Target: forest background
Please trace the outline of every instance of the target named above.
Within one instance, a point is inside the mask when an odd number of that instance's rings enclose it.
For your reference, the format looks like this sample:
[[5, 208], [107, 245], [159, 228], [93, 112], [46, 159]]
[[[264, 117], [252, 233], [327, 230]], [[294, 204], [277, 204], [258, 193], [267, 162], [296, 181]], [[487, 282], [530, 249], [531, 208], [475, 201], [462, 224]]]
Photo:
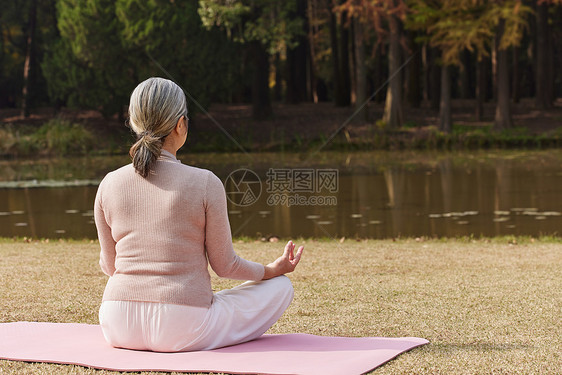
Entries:
[[[562, 72], [556, 68], [562, 66], [562, 0], [292, 0], [286, 1], [264, 0], [2, 0], [0, 18], [0, 154], [15, 155], [51, 149], [61, 153], [85, 151], [102, 141], [91, 134], [106, 135], [123, 128], [131, 89], [148, 76], [160, 76], [176, 80], [188, 94], [193, 133], [199, 132], [199, 147], [211, 150], [231, 149], [278, 149], [287, 143], [326, 144], [336, 136], [348, 143], [368, 142], [369, 147], [404, 146], [413, 134], [427, 141], [411, 145], [450, 145], [452, 133], [468, 145], [485, 146], [499, 134], [508, 135], [512, 145], [561, 145], [562, 129]], [[123, 132], [120, 137], [105, 145], [107, 151], [122, 151]], [[216, 125], [238, 139], [237, 145], [229, 144]], [[71, 145], [56, 147], [65, 136]]]

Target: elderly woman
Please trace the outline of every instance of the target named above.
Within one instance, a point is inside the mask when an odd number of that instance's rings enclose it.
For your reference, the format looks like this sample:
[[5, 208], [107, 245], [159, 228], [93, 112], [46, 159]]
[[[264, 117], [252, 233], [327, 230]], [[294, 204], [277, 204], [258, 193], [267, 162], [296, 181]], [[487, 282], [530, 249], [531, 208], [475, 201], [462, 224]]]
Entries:
[[[176, 157], [176, 152], [185, 143], [188, 131], [188, 121], [185, 94], [174, 82], [160, 78], [150, 78], [137, 86], [131, 95], [129, 109], [129, 122], [138, 139], [131, 149], [132, 163], [109, 173], [100, 184], [95, 201], [95, 221], [101, 248], [100, 259], [101, 270], [109, 276], [99, 313], [100, 323], [106, 340], [115, 347], [166, 352], [205, 350], [236, 344], [258, 338], [277, 321], [292, 301], [293, 293], [292, 284], [284, 274], [293, 271], [299, 262], [303, 249], [302, 245], [295, 253], [295, 245], [289, 240], [281, 257], [266, 266], [243, 259], [234, 252], [228, 218], [225, 192], [221, 180], [208, 170], [183, 165]], [[212, 293], [208, 264], [219, 276], [248, 281], [232, 289]]]

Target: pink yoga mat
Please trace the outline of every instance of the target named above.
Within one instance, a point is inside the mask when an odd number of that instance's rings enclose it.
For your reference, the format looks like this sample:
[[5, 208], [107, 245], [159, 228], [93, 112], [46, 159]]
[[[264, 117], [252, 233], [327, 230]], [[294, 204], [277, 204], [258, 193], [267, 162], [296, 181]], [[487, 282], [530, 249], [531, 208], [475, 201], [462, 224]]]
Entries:
[[98, 325], [58, 323], [16, 322], [0, 324], [0, 359], [80, 365], [93, 368], [120, 371], [166, 371], [189, 372], [221, 372], [235, 374], [362, 374], [375, 368], [404, 352], [418, 346], [428, 343], [426, 339], [408, 337], [402, 338], [385, 338], [369, 337], [361, 338], [329, 337], [301, 334], [265, 335], [251, 342], [209, 351], [174, 353], [162, 353], [116, 349], [107, 344]]

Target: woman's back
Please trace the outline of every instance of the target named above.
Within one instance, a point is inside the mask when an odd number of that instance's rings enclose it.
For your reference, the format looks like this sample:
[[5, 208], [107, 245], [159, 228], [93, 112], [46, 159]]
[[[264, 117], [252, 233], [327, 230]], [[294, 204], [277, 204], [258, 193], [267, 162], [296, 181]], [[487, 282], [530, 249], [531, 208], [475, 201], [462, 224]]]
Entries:
[[[110, 242], [109, 246], [102, 246], [100, 263], [105, 273], [112, 275], [104, 294], [104, 300], [132, 300], [157, 302], [206, 307], [211, 304], [212, 294], [207, 265], [206, 248], [209, 252], [209, 260], [216, 272], [230, 274], [239, 279], [257, 279], [263, 275], [263, 266], [242, 260], [233, 252], [222, 183], [214, 174], [206, 170], [183, 165], [170, 154], [163, 150], [162, 156], [154, 164], [153, 172], [146, 178], [141, 177], [130, 164], [107, 175], [100, 185], [96, 203], [96, 213], [102, 216], [111, 233], [100, 233], [100, 240], [105, 239]], [[111, 242], [115, 243], [113, 252]]]

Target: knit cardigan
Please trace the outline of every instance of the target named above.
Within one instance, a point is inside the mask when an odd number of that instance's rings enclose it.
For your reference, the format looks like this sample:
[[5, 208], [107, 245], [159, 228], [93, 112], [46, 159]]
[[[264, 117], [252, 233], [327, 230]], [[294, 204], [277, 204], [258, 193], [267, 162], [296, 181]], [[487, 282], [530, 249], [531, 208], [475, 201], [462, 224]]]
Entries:
[[107, 174], [99, 185], [94, 206], [95, 221], [101, 249], [100, 264], [102, 271], [110, 277], [103, 296], [103, 301], [144, 301], [203, 307], [210, 307], [213, 295], [208, 267], [209, 263], [218, 276], [242, 280], [261, 280], [264, 275], [264, 266], [241, 258], [234, 252], [228, 216], [225, 191], [221, 180], [210, 171], [181, 164], [170, 152], [162, 151], [149, 176], [144, 178], [135, 172], [134, 167], [130, 164]]

